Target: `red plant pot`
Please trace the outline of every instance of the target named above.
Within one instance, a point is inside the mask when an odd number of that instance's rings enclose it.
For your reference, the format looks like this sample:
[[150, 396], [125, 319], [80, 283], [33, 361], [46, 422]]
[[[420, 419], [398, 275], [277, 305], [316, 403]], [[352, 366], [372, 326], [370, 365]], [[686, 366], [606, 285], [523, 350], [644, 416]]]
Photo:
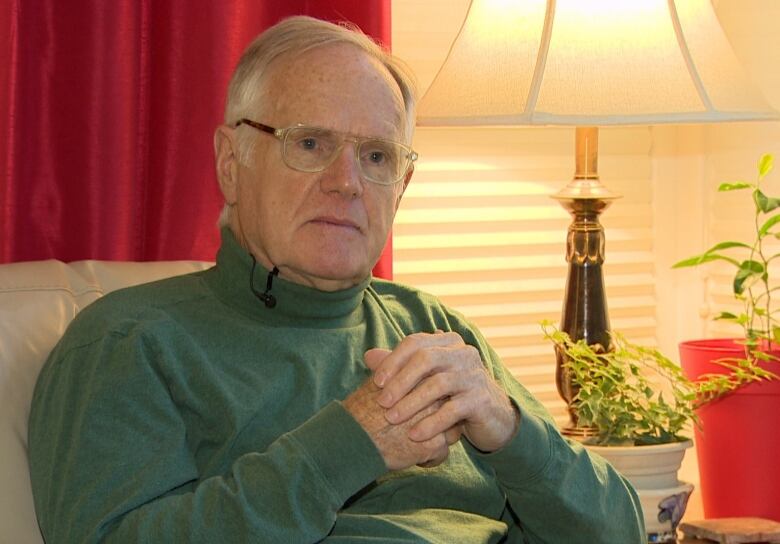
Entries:
[[[707, 404], [698, 410], [702, 428], [694, 430], [705, 518], [738, 517], [762, 517], [780, 521], [780, 381], [770, 381], [748, 385], [722, 398]], [[728, 373], [730, 370], [711, 362], [726, 357], [744, 358], [744, 348], [733, 339], [713, 339], [682, 342], [679, 347], [683, 371], [688, 378], [694, 380], [706, 373]], [[780, 375], [780, 362], [761, 362], [762, 367]], [[770, 353], [780, 358], [780, 348], [775, 347]]]

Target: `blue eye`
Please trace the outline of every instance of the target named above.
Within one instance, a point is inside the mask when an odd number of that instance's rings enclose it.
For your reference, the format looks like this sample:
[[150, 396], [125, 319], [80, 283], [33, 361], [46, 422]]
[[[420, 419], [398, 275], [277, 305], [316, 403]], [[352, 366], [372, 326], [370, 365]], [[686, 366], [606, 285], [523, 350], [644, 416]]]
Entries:
[[389, 166], [394, 163], [398, 153], [392, 142], [387, 142], [380, 140], [367, 140], [362, 143], [360, 152], [361, 156], [361, 162], [372, 167], [379, 167], [384, 168]]
[[302, 138], [299, 142], [300, 147], [306, 150], [314, 150], [319, 147], [317, 139], [313, 137], [305, 137], [307, 138]]
[[373, 151], [368, 154], [368, 159], [373, 163], [378, 165], [386, 162], [387, 158], [385, 153], [381, 151]]

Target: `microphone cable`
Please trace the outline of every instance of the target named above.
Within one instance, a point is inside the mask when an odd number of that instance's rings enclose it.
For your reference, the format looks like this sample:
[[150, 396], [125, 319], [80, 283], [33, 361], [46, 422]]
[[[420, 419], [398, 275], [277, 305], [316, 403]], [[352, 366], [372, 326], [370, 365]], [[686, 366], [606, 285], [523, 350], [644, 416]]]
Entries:
[[250, 272], [249, 283], [250, 289], [258, 299], [262, 301], [267, 308], [272, 309], [276, 306], [277, 300], [271, 293], [273, 278], [278, 275], [279, 271], [278, 267], [274, 266], [272, 270], [268, 273], [265, 291], [261, 294], [254, 286], [254, 274], [256, 266], [256, 260], [254, 256], [250, 254], [252, 258], [252, 267]]

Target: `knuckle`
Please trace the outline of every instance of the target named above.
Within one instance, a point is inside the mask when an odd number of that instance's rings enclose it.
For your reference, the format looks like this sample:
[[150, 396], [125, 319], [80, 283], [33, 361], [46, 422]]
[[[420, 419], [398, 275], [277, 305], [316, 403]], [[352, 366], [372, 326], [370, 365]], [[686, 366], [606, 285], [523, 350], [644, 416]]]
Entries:
[[425, 333], [413, 333], [408, 335], [403, 339], [401, 343], [409, 346], [413, 348], [418, 348], [421, 344], [423, 342], [423, 338], [426, 336]]
[[445, 332], [445, 336], [450, 342], [458, 344], [464, 344], [463, 338], [458, 333], [453, 331]]
[[481, 367], [482, 365], [481, 354], [477, 348], [469, 344], [465, 344], [463, 348], [467, 357], [472, 361], [478, 361]]
[[433, 438], [431, 442], [431, 449], [434, 454], [440, 453], [446, 450], [448, 446], [444, 434], [440, 433]]
[[448, 445], [454, 444], [460, 440], [461, 434], [460, 430], [457, 426], [448, 430], [445, 435]]
[[431, 366], [435, 359], [434, 355], [437, 348], [431, 348], [419, 351], [414, 358], [414, 364], [426, 367], [426, 368]]
[[468, 379], [472, 381], [481, 385], [489, 384], [493, 381], [492, 378], [486, 369], [480, 364], [479, 366], [475, 366], [470, 369], [469, 375]]

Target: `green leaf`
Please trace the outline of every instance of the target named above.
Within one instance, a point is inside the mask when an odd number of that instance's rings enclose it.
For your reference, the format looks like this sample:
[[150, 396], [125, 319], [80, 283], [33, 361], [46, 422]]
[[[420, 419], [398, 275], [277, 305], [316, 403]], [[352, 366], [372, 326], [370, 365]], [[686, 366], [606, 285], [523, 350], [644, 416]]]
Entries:
[[724, 260], [738, 267], [739, 263], [734, 259], [716, 252], [726, 249], [739, 248], [751, 249], [751, 246], [742, 242], [732, 241], [725, 241], [714, 245], [702, 254], [675, 263], [671, 268], [679, 268], [699, 265], [708, 262], [716, 260]]
[[[756, 366], [754, 362], [760, 360], [760, 356], [751, 354], [746, 358], [722, 359], [716, 362], [730, 371], [730, 375], [711, 374], [694, 383], [686, 378], [677, 364], [663, 356], [657, 349], [629, 343], [619, 332], [610, 331], [612, 349], [606, 352], [597, 346], [589, 346], [582, 340], [574, 342], [565, 334], [551, 325], [543, 325], [545, 336], [552, 340], [565, 356], [567, 368], [578, 391], [572, 406], [583, 425], [592, 425], [598, 428], [598, 436], [590, 439], [591, 443], [608, 444], [640, 444], [663, 443], [681, 439], [683, 430], [690, 423], [698, 424], [694, 408], [716, 399], [745, 384], [762, 379], [768, 379], [768, 372]], [[749, 271], [758, 270], [750, 260], [742, 264]], [[658, 379], [667, 381], [662, 385]]]
[[718, 186], [718, 191], [723, 192], [744, 189], [753, 187], [754, 186], [748, 183], [739, 181], [740, 182], [723, 183]]
[[759, 230], [759, 237], [765, 236], [774, 225], [780, 222], [780, 214], [771, 217], [763, 224]]
[[773, 154], [764, 154], [760, 159], [758, 164], [759, 176], [761, 179], [772, 170], [773, 166]]
[[689, 258], [678, 262], [673, 265], [672, 268], [680, 268], [700, 265], [701, 264], [717, 260], [723, 260], [728, 262], [739, 268], [739, 262], [735, 259], [715, 253], [704, 253], [704, 254]]
[[751, 246], [747, 244], [742, 242], [730, 241], [726, 241], [717, 244], [713, 246], [704, 253], [707, 254], [715, 254], [713, 253], [720, 250], [727, 249], [737, 247], [748, 248], [750, 250]]
[[762, 212], [767, 213], [779, 207], [780, 207], [780, 199], [769, 197], [763, 194], [760, 190], [756, 189], [754, 192], [754, 199], [758, 207]]
[[776, 343], [780, 343], [780, 326], [773, 326], [772, 329], [772, 333], [773, 341]]
[[749, 279], [759, 277], [765, 272], [763, 264], [757, 261], [751, 260], [745, 260], [741, 265], [735, 276], [733, 284], [733, 290], [735, 294], [742, 294], [747, 286], [745, 284]]
[[715, 320], [733, 320], [731, 321], [737, 320], [737, 316], [734, 314], [730, 312], [725, 312], [725, 311], [720, 313], [713, 318]]
[[695, 266], [712, 261], [717, 259], [713, 256], [708, 256], [707, 254], [704, 254], [682, 260], [674, 264], [671, 268], [679, 268], [686, 267]]

